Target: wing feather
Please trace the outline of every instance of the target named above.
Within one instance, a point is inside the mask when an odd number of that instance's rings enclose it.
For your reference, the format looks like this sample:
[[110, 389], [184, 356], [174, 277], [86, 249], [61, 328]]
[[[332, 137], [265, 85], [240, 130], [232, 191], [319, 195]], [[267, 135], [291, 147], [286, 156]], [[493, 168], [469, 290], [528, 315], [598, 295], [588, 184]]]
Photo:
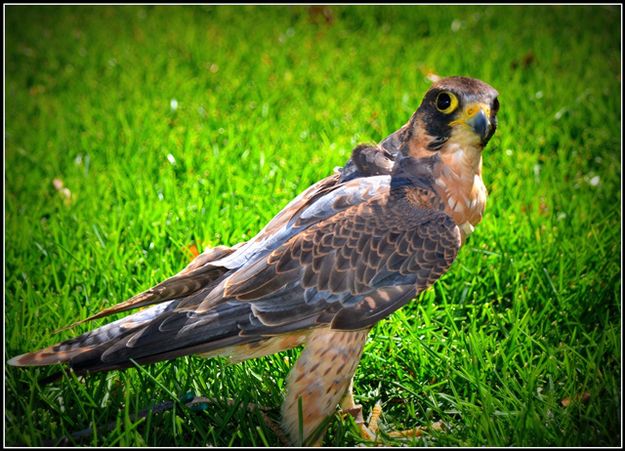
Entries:
[[[318, 316], [311, 315], [310, 328], [320, 323], [322, 317], [328, 320], [328, 305], [337, 305], [331, 312], [341, 320], [331, 320], [333, 327], [349, 328], [370, 326], [374, 321], [399, 307], [431, 284], [447, 270], [455, 258], [460, 245], [459, 231], [451, 218], [444, 213], [427, 207], [411, 205], [405, 198], [387, 190], [375, 198], [370, 199], [364, 204], [354, 205], [296, 235], [276, 249], [267, 257], [251, 266], [236, 271], [227, 279], [224, 296], [255, 304], [254, 312], [261, 315], [261, 322], [272, 322], [271, 315], [279, 315], [281, 319], [300, 316], [298, 309], [303, 308], [308, 316], [312, 305], [317, 307]], [[348, 234], [352, 238], [336, 243], [333, 237]], [[267, 279], [274, 280], [269, 291], [267, 285], [257, 283]], [[316, 289], [315, 296], [305, 296], [305, 289]], [[279, 271], [288, 260], [290, 271]]]

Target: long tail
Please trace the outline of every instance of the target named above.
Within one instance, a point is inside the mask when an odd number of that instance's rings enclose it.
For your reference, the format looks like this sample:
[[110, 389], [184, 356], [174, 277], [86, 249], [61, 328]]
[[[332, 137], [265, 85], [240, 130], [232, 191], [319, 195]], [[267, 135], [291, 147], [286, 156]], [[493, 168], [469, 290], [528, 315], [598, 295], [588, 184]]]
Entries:
[[[241, 245], [230, 248], [221, 246], [208, 250], [201, 254], [179, 273], [150, 289], [133, 297], [129, 300], [103, 310], [66, 328], [73, 327], [84, 322], [140, 307], [158, 304], [146, 309], [78, 336], [37, 351], [23, 354], [12, 358], [7, 363], [13, 366], [42, 366], [60, 363], [69, 363], [71, 367], [84, 372], [93, 370], [97, 371], [132, 366], [132, 362], [128, 359], [105, 365], [100, 360], [101, 355], [112, 346], [127, 342], [132, 336], [142, 332], [152, 321], [158, 321], [160, 317], [168, 317], [173, 315], [173, 311], [182, 299], [187, 300], [193, 297], [201, 297], [215, 287], [227, 269], [212, 265], [211, 262], [230, 254]], [[163, 356], [158, 356], [165, 352], [152, 351], [154, 358], [141, 358], [142, 361], [155, 361], [174, 357], [176, 353], [171, 349]], [[178, 355], [189, 353], [178, 350]]]
[[[236, 301], [223, 302], [209, 312], [199, 315], [191, 315], [186, 311], [176, 310], [180, 300], [173, 300], [150, 308], [42, 350], [14, 357], [8, 363], [14, 366], [37, 366], [66, 363], [77, 375], [132, 367], [135, 363], [144, 364], [176, 358], [184, 355], [210, 353], [231, 347], [263, 340], [261, 336], [247, 336], [241, 333], [242, 328], [249, 327], [251, 319], [251, 308], [249, 304]], [[54, 375], [40, 382], [44, 383], [51, 382], [58, 375]]]
[[136, 313], [83, 334], [77, 337], [61, 342], [38, 351], [27, 353], [14, 357], [7, 362], [9, 365], [22, 367], [29, 366], [42, 366], [69, 362], [77, 356], [82, 355], [97, 348], [101, 345], [117, 340], [137, 330], [151, 321], [165, 311], [174, 307], [171, 301]]

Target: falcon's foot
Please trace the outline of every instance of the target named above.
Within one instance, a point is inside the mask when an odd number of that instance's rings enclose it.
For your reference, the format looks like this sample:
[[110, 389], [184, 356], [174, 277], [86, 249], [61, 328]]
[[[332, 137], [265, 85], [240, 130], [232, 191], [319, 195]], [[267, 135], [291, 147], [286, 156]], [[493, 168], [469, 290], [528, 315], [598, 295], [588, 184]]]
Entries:
[[342, 408], [340, 413], [351, 415], [359, 429], [362, 438], [367, 441], [376, 441], [378, 429], [378, 422], [381, 411], [381, 406], [378, 401], [373, 409], [366, 423], [365, 423], [362, 410], [362, 405], [353, 405], [352, 407]]
[[[387, 437], [397, 439], [419, 437], [429, 428], [418, 427], [406, 430], [384, 432], [380, 434], [379, 426], [379, 422], [382, 412], [381, 403], [378, 401], [373, 408], [366, 423], [363, 418], [362, 406], [354, 404], [350, 406], [343, 405], [341, 411], [342, 413], [351, 415], [354, 419], [359, 429], [361, 437], [366, 441], [379, 442], [379, 435], [383, 435]], [[443, 429], [443, 423], [439, 421], [432, 424], [429, 429], [439, 431]]]

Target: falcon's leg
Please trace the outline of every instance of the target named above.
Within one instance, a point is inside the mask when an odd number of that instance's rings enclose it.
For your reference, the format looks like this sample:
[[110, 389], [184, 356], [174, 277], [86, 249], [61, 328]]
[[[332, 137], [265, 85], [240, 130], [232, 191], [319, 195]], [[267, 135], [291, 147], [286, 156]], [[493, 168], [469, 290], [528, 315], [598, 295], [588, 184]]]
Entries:
[[294, 444], [321, 445], [326, 425], [322, 424], [335, 410], [347, 390], [360, 358], [369, 330], [353, 331], [338, 331], [325, 328], [316, 330], [311, 333], [299, 358], [288, 376], [286, 397], [282, 406], [282, 427]]
[[349, 387], [346, 392], [341, 401], [341, 410], [346, 413], [350, 413], [354, 412], [359, 409], [362, 410], [362, 406], [356, 404], [353, 394], [353, 377], [350, 381]]

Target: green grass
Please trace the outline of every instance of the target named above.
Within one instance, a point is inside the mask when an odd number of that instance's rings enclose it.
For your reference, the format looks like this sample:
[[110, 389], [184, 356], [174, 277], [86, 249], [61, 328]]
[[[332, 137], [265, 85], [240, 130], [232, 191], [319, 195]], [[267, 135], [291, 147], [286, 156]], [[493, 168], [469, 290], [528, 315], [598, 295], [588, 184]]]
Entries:
[[[407, 442], [419, 446], [616, 446], [620, 444], [621, 308], [620, 7], [335, 7], [330, 24], [304, 7], [6, 7], [6, 11], [5, 222], [5, 358], [49, 345], [74, 333], [52, 331], [127, 298], [177, 272], [189, 262], [187, 246], [231, 245], [251, 237], [295, 195], [345, 162], [356, 143], [378, 141], [407, 121], [430, 84], [424, 74], [467, 75], [489, 82], [500, 91], [499, 129], [484, 154], [484, 179], [490, 193], [485, 216], [449, 271], [435, 286], [373, 329], [355, 379], [355, 395], [367, 412], [381, 399], [385, 431], [443, 421], [447, 428]], [[70, 375], [46, 387], [36, 381], [54, 370], [5, 368], [5, 444], [35, 446], [63, 443], [99, 446], [279, 445], [279, 439], [245, 403], [251, 402], [275, 408], [269, 415], [276, 419], [288, 369], [300, 351], [294, 350], [237, 365], [193, 357], [78, 380]], [[135, 414], [151, 405], [180, 398], [189, 392], [217, 400], [195, 411], [176, 403], [171, 410], [136, 420]], [[359, 442], [353, 422], [335, 418], [324, 443], [350, 446]], [[63, 436], [91, 427], [85, 438], [61, 442]], [[71, 192], [70, 203], [52, 184], [58, 178]]]

